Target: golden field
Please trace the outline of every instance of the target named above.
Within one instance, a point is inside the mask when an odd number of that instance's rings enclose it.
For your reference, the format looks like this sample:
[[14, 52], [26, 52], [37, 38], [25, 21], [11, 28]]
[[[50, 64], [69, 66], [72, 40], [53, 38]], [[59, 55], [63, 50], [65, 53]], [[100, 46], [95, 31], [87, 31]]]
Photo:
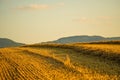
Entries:
[[120, 45], [118, 44], [94, 44], [84, 43], [86, 44], [80, 43], [76, 43], [72, 44], [42, 44], [28, 45], [20, 47], [1, 48], [0, 51], [0, 80], [120, 80]]

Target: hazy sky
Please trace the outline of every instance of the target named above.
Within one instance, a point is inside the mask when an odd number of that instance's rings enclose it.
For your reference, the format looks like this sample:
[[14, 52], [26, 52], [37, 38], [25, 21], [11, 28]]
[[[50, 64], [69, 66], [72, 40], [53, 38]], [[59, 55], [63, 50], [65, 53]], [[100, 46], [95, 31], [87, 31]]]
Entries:
[[57, 39], [61, 37], [79, 35], [99, 35], [107, 37], [118, 36], [120, 36], [120, 0], [0, 0], [0, 37], [5, 38], [9, 38], [16, 41], [26, 43], [36, 43], [45, 41], [49, 41]]

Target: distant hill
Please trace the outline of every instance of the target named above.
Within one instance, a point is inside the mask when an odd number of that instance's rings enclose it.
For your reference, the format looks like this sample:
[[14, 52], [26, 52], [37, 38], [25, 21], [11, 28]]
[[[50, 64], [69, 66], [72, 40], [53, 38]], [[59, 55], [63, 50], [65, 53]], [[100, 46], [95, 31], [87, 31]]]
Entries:
[[116, 40], [120, 40], [120, 37], [111, 37], [107, 38], [100, 36], [90, 36], [84, 35], [82, 36], [76, 36], [64, 37], [54, 41], [50, 41], [56, 43], [68, 43], [81, 42], [89, 42], [102, 41], [107, 41]]
[[25, 45], [23, 43], [19, 43], [6, 38], [0, 38], [0, 47], [9, 47], [20, 46]]

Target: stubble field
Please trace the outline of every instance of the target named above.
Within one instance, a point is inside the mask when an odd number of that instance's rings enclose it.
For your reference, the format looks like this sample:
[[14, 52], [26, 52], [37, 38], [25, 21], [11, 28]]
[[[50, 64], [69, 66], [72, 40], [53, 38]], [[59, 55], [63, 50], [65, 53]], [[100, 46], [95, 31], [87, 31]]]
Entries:
[[0, 80], [120, 80], [120, 62], [119, 64], [120, 58], [120, 45], [114, 44], [39, 44], [35, 45], [31, 45], [19, 47], [3, 48], [0, 49]]

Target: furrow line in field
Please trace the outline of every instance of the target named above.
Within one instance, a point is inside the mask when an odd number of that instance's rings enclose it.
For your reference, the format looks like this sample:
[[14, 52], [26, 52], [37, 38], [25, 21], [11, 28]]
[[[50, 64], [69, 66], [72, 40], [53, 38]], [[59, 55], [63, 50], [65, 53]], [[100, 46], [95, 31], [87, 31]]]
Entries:
[[3, 67], [4, 63], [0, 62], [0, 77], [1, 79], [0, 80], [5, 80], [5, 78], [3, 72], [4, 68]]
[[11, 67], [7, 62], [6, 60], [7, 60], [5, 56], [3, 55], [5, 54], [3, 50], [1, 56], [0, 54], [1, 58], [1, 67], [0, 65], [1, 69], [1, 73], [2, 77], [1, 75], [2, 79], [3, 80], [7, 80], [7, 78], [10, 79], [12, 79], [10, 74], [8, 73], [10, 72], [8, 72]]
[[[4, 73], [10, 76], [12, 78], [9, 80], [13, 80], [20, 79], [18, 78], [24, 79], [24, 78], [20, 73], [17, 68], [18, 68], [19, 65], [15, 62], [15, 59], [13, 62], [13, 58], [12, 60], [13, 56], [17, 56], [16, 55], [12, 55], [11, 52], [10, 54], [8, 50], [7, 54], [6, 55], [6, 50], [5, 48], [2, 52], [4, 53], [0, 56], [2, 56], [2, 61], [5, 61], [6, 65], [7, 63], [8, 68], [6, 67], [3, 68], [6, 69], [7, 69], [8, 73]], [[6, 78], [8, 79], [7, 75]], [[8, 57], [8, 52], [9, 54], [9, 55]], [[5, 50], [5, 51], [4, 52], [4, 50]], [[3, 69], [3, 71], [4, 71], [4, 70]], [[5, 76], [4, 75], [4, 77], [5, 77]]]
[[[48, 76], [48, 72], [47, 74], [46, 71], [43, 71], [47, 69], [43, 69], [48, 66], [44, 63], [43, 59], [41, 59], [42, 57], [34, 55], [34, 53], [31, 54], [31, 51], [30, 54], [28, 52], [24, 52], [24, 54], [26, 57], [27, 59], [27, 57], [31, 59], [32, 60], [28, 61], [30, 63], [25, 66], [28, 72], [30, 72], [33, 77], [34, 75], [34, 78], [38, 78], [44, 80], [50, 80]], [[23, 54], [23, 53], [22, 52], [22, 54]], [[33, 54], [33, 55], [32, 56], [32, 54]], [[36, 66], [36, 64], [37, 64], [37, 65]]]
[[[34, 79], [38, 79], [39, 78], [39, 79], [45, 78], [44, 80], [48, 80], [48, 79], [46, 79], [46, 77], [42, 73], [41, 76], [40, 75], [37, 75], [38, 73], [37, 72], [35, 73], [36, 70], [36, 67], [33, 68], [33, 67], [31, 68], [31, 66], [29, 66], [30, 65], [30, 61], [27, 61], [29, 64], [28, 65], [23, 63], [23, 62], [22, 65], [19, 65], [19, 66], [23, 66], [24, 65], [23, 71], [21, 69], [16, 69], [19, 70], [19, 71], [16, 71], [19, 72], [20, 75], [20, 72], [22, 71], [22, 74], [24, 74], [24, 75], [29, 75], [32, 80], [32, 76]], [[10, 59], [11, 58], [11, 61], [9, 61], [11, 63], [13, 61], [12, 59], [18, 59], [18, 57], [19, 55], [22, 55], [22, 58], [24, 56], [25, 59], [31, 59], [30, 56], [27, 55], [26, 57], [26, 54], [23, 54], [23, 52], [21, 51], [19, 53], [17, 53], [17, 55], [15, 53], [14, 56], [11, 55]], [[16, 65], [11, 65], [14, 66], [15, 69], [18, 65], [16, 64]], [[16, 60], [14, 60], [14, 64], [16, 62]], [[15, 58], [15, 56], [17, 57]], [[14, 50], [14, 49], [11, 49]], [[26, 76], [23, 76], [26, 77]], [[22, 54], [21, 53], [22, 52]], [[13, 63], [12, 63], [13, 64]], [[26, 65], [27, 65], [27, 66]], [[20, 71], [21, 70], [21, 71]], [[41, 73], [41, 72], [40, 72]], [[37, 76], [36, 75], [37, 75]], [[39, 77], [38, 77], [39, 76]]]
[[31, 74], [27, 69], [26, 67], [23, 67], [19, 68], [19, 69], [22, 75], [25, 75], [23, 76], [27, 79], [33, 79], [31, 80], [35, 79], [31, 76]]
[[18, 71], [17, 68], [19, 65], [12, 60], [8, 58], [6, 58], [6, 61], [10, 67], [9, 66], [8, 72], [12, 78], [12, 79], [16, 79], [20, 77], [18, 76], [20, 76]]
[[[34, 49], [33, 49], [33, 52], [32, 49], [30, 51], [29, 50], [26, 50], [25, 54], [26, 54], [36, 59], [38, 59], [41, 58], [42, 60], [48, 60], [46, 61], [47, 62], [47, 64], [52, 64], [53, 66], [51, 66], [51, 68], [50, 68], [51, 70], [50, 71], [52, 71], [52, 68], [53, 68], [53, 71], [54, 69], [59, 68], [62, 69], [63, 71], [65, 70], [65, 71], [67, 71], [68, 73], [74, 72], [75, 74], [77, 74], [77, 75], [81, 75], [81, 73], [77, 70], [71, 67], [65, 65], [65, 66], [63, 62], [59, 61], [59, 60], [55, 59], [48, 55], [47, 57], [46, 55], [43, 55], [44, 53], [41, 54], [40, 53], [35, 53], [40, 51], [36, 51], [34, 52]], [[59, 72], [57, 73], [61, 73], [61, 76], [63, 74], [65, 75], [65, 73], [62, 73], [62, 71]], [[50, 74], [49, 73], [45, 75], [50, 76]], [[46, 66], [47, 67], [47, 65], [44, 64], [44, 66]], [[42, 70], [44, 70], [44, 68]], [[43, 71], [46, 72], [46, 71]], [[69, 75], [69, 74], [66, 74]], [[60, 66], [62, 66], [60, 67]], [[43, 66], [43, 65], [42, 65]], [[58, 70], [58, 69], [57, 69]], [[48, 71], [49, 72], [49, 71]], [[57, 72], [57, 71], [56, 72]], [[65, 77], [65, 76], [64, 77]]]
[[13, 79], [12, 76], [11, 77], [8, 71], [9, 70], [11, 66], [8, 66], [10, 65], [6, 62], [4, 62], [3, 67], [3, 72], [5, 79], [5, 80], [9, 80], [7, 79], [12, 80]]
[[22, 79], [26, 79], [24, 80], [29, 79], [28, 74], [26, 74], [26, 72], [23, 67], [19, 67], [18, 70], [19, 74], [20, 72], [21, 77], [19, 78], [20, 80], [22, 76], [24, 78]]
[[29, 72], [31, 72], [31, 73], [34, 77], [36, 79], [43, 79], [44, 77], [45, 80], [49, 80], [48, 79], [44, 74], [41, 70], [40, 72], [36, 67], [33, 66], [35, 65], [29, 65], [31, 66], [27, 66]]

